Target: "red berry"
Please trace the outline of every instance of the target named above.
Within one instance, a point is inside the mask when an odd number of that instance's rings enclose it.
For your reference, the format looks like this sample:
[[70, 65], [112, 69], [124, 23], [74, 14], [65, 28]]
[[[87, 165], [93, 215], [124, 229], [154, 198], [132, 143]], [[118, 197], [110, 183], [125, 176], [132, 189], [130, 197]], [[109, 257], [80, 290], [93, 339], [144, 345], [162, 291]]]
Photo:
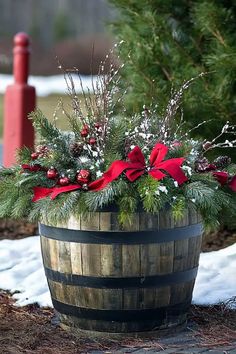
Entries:
[[98, 122], [97, 121], [94, 125], [96, 129], [97, 129], [101, 128], [101, 124]]
[[58, 173], [56, 169], [54, 168], [50, 168], [47, 172], [47, 178], [52, 179], [56, 179], [58, 177]]
[[81, 135], [81, 137], [87, 137], [89, 132], [88, 129], [82, 129], [80, 133]]
[[31, 158], [34, 160], [38, 158], [39, 157], [39, 153], [35, 152], [34, 151], [31, 155]]
[[90, 138], [89, 141], [90, 146], [91, 145], [95, 145], [96, 143], [96, 139], [94, 138]]
[[69, 184], [70, 183], [70, 179], [68, 177], [64, 176], [60, 177], [60, 178], [58, 182], [61, 186], [65, 186]]

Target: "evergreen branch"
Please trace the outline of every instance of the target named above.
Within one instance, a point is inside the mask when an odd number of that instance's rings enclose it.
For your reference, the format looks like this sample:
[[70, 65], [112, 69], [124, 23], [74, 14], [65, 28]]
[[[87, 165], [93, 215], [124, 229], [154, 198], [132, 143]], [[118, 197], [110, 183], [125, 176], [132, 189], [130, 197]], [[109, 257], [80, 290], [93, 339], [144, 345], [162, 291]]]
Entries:
[[176, 197], [176, 199], [171, 205], [171, 212], [174, 219], [176, 221], [180, 220], [183, 217], [186, 210], [186, 201], [184, 197], [180, 197], [177, 199]]
[[22, 164], [27, 163], [29, 163], [31, 160], [31, 151], [28, 147], [24, 147], [22, 148], [17, 150], [17, 155], [16, 153], [17, 158], [17, 162]]

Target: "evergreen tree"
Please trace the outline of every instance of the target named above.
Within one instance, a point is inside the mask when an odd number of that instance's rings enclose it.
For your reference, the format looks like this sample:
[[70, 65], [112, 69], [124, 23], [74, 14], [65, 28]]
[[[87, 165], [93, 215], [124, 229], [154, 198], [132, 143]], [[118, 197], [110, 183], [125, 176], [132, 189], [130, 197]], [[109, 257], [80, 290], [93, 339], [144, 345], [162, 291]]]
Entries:
[[236, 2], [232, 0], [181, 0], [177, 1], [173, 0], [109, 0], [119, 10], [120, 15], [114, 24], [113, 28], [118, 40], [125, 40], [120, 47], [120, 55], [125, 65], [122, 73], [123, 79], [123, 85], [129, 85], [126, 97], [126, 105], [129, 111], [138, 111], [144, 104], [149, 105], [153, 97], [158, 99], [157, 103], [160, 109], [164, 108], [172, 87], [178, 87], [183, 81], [196, 76], [203, 72], [209, 73], [195, 81], [191, 88], [185, 96], [184, 107], [184, 117], [190, 126], [194, 126], [201, 121], [212, 119], [211, 123], [204, 126], [204, 135], [210, 138], [216, 134], [218, 122], [232, 121], [236, 120], [236, 81]]

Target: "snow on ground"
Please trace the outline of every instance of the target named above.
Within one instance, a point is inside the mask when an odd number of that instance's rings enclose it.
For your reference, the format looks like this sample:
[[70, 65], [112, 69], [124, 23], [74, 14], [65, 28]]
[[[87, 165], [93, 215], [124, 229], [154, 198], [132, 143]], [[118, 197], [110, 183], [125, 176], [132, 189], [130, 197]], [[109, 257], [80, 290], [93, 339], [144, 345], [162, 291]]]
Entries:
[[[17, 300], [17, 305], [22, 306], [36, 302], [41, 306], [52, 306], [49, 293], [46, 279], [44, 273], [40, 250], [40, 241], [39, 236], [16, 240], [4, 240], [0, 241], [0, 289], [10, 290], [11, 292], [20, 291], [20, 293], [15, 293], [13, 297]], [[193, 300], [194, 304], [215, 304], [236, 296], [236, 243], [227, 248], [215, 252], [201, 253], [200, 260], [199, 270], [194, 291]]]
[[4, 240], [0, 241], [0, 289], [11, 290], [11, 292], [20, 291], [20, 293], [14, 294], [14, 298], [17, 300], [17, 304], [21, 306], [36, 302], [41, 306], [52, 306], [47, 283], [44, 273], [40, 249], [40, 236], [29, 237], [19, 240]]
[[195, 285], [193, 296], [193, 302], [200, 305], [209, 304], [215, 304], [219, 302], [228, 300], [228, 299], [236, 296], [236, 243], [226, 248], [222, 249], [218, 251], [203, 253], [200, 256], [200, 260], [198, 274]]
[[[65, 80], [63, 75], [57, 75], [53, 76], [30, 76], [28, 83], [36, 88], [37, 96], [47, 96], [51, 94], [63, 94], [67, 93], [67, 88]], [[4, 94], [7, 86], [13, 84], [13, 76], [5, 74], [0, 74], [0, 94]], [[91, 76], [83, 76], [82, 74], [81, 79], [84, 90], [87, 91], [87, 89], [92, 90], [92, 82]], [[80, 93], [81, 89], [78, 78], [79, 77], [73, 76], [76, 84], [77, 92]], [[94, 76], [93, 81], [96, 82], [96, 76]]]

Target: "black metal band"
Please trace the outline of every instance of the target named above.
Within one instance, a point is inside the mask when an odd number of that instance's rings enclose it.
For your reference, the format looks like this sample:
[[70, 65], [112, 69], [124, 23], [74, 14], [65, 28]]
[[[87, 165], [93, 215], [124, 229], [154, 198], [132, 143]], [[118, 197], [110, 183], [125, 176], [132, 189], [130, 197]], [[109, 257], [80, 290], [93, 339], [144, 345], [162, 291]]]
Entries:
[[171, 316], [178, 316], [188, 311], [189, 307], [191, 303], [191, 299], [189, 299], [185, 302], [169, 306], [151, 309], [129, 310], [105, 310], [86, 308], [78, 307], [60, 302], [52, 298], [53, 305], [56, 310], [61, 314], [70, 315], [80, 318], [94, 320], [112, 321], [121, 322], [126, 322], [152, 320], [157, 320], [161, 322], [167, 318]]
[[166, 229], [151, 231], [136, 231], [132, 232], [110, 231], [92, 231], [74, 230], [49, 226], [43, 224], [39, 224], [39, 231], [40, 235], [53, 239], [62, 241], [82, 243], [97, 244], [139, 244], [160, 243], [173, 241], [177, 240], [186, 239], [199, 236], [202, 234], [202, 223], [187, 226], [170, 229]]
[[122, 289], [125, 288], [147, 288], [151, 287], [158, 288], [165, 286], [187, 282], [195, 279], [197, 274], [198, 267], [193, 268], [188, 270], [161, 275], [150, 276], [136, 277], [99, 277], [87, 276], [72, 274], [67, 274], [56, 271], [49, 268], [45, 267], [45, 273], [47, 278], [56, 282], [62, 283], [68, 285], [80, 286], [92, 288]]

